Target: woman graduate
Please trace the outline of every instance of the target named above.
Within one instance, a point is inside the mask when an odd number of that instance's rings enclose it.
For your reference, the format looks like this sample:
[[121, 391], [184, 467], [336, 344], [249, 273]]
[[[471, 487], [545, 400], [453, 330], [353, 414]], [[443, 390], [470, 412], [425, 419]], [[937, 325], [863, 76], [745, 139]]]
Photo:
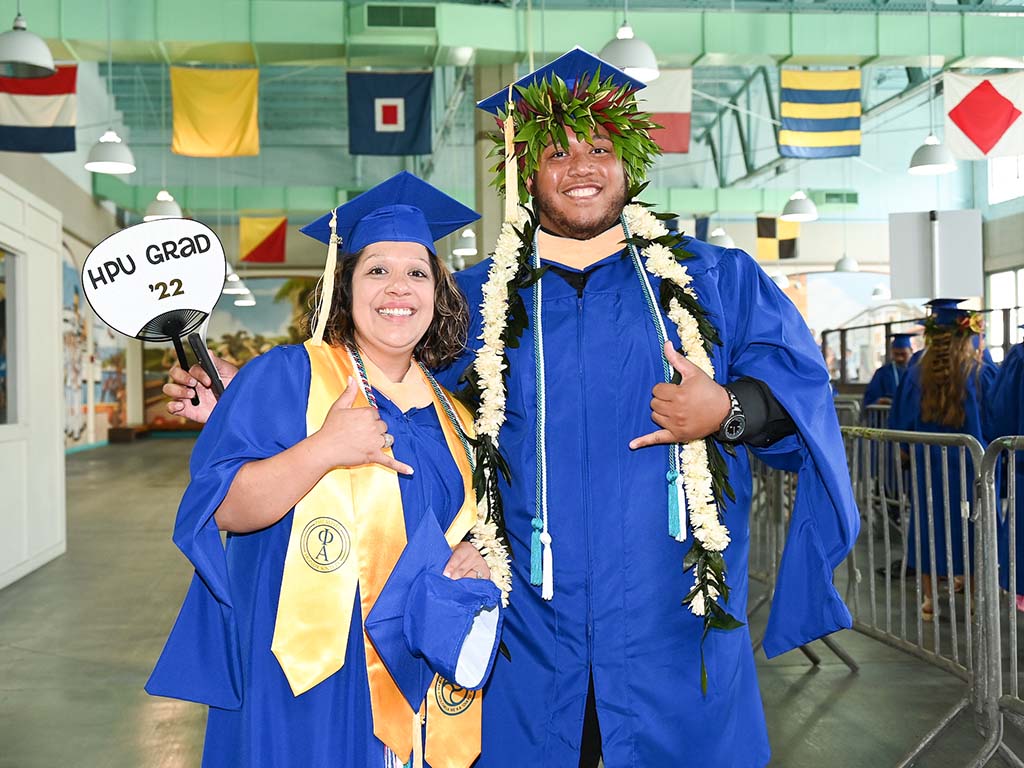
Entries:
[[[921, 432], [970, 434], [984, 445], [983, 422], [984, 401], [996, 371], [994, 365], [984, 362], [973, 346], [971, 338], [982, 331], [982, 315], [954, 307], [937, 309], [924, 322], [927, 350], [918, 364], [910, 367], [896, 394], [889, 416], [889, 428]], [[915, 446], [918, 493], [906, 543], [908, 568], [919, 568], [922, 573], [923, 602], [920, 610], [925, 621], [932, 620], [935, 612], [932, 577], [962, 576], [970, 565], [971, 531], [967, 531], [967, 548], [961, 510], [962, 501], [972, 501], [972, 487], [961, 488], [959, 451], [948, 449], [947, 468], [943, 471], [943, 450], [937, 446], [930, 448], [930, 479], [932, 490], [932, 525], [928, 521], [927, 477], [922, 446]], [[973, 472], [969, 455], [966, 476], [970, 478]], [[952, 561], [947, 563], [947, 536]], [[944, 518], [946, 508], [950, 511], [948, 526]]]
[[[991, 441], [1004, 436], [1024, 434], [1024, 413], [1021, 408], [1021, 402], [1024, 397], [1024, 343], [1017, 343], [1009, 351], [999, 368], [992, 386], [984, 415], [986, 437]], [[1018, 452], [1015, 459], [1016, 489], [1015, 509], [1008, 509], [998, 517], [999, 572], [1000, 586], [1016, 595], [1016, 603], [1019, 610], [1024, 610], [1024, 513], [1024, 457]], [[1016, 584], [1010, 585], [1010, 565], [1008, 556], [1011, 546], [1016, 555]], [[1001, 496], [1006, 499], [1008, 478], [1000, 483]], [[1011, 531], [1011, 516], [1015, 523]]]
[[[252, 361], [237, 374], [196, 443], [191, 460], [191, 480], [179, 508], [173, 539], [197, 570], [183, 607], [146, 691], [210, 705], [203, 764], [209, 766], [361, 768], [427, 762], [434, 768], [469, 766], [479, 754], [481, 697], [478, 691], [492, 663], [498, 628], [492, 618], [510, 583], [506, 556], [492, 526], [477, 518], [468, 436], [471, 417], [436, 382], [427, 370], [445, 364], [465, 349], [466, 305], [433, 243], [478, 218], [474, 212], [404, 171], [307, 226], [303, 232], [330, 245], [312, 339], [303, 345], [278, 347]], [[429, 543], [430, 527], [444, 534], [434, 576], [449, 576], [440, 583], [412, 584], [426, 560], [400, 578], [396, 563], [418, 557], [412, 541]], [[446, 642], [456, 651], [482, 615], [492, 616], [481, 654], [465, 667], [457, 651], [439, 660], [424, 647]], [[446, 676], [423, 675], [424, 658]], [[423, 620], [441, 609], [448, 621]], [[376, 607], [378, 634], [368, 633]]]

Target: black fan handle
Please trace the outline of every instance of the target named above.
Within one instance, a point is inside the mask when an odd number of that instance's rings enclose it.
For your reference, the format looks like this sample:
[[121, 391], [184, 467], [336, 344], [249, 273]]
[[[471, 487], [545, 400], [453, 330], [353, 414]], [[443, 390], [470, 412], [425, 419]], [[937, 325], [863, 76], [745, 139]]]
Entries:
[[[176, 334], [171, 334], [171, 338], [178, 360], [179, 366], [187, 372], [190, 366], [180, 337]], [[191, 399], [192, 405], [197, 406], [201, 405], [197, 392]]]

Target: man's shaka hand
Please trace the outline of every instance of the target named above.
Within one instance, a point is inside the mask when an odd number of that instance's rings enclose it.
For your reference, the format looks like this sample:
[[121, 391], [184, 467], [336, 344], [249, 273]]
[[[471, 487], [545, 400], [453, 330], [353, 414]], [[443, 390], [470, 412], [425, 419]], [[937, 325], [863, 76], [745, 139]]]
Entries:
[[629, 445], [632, 450], [653, 445], [686, 442], [706, 437], [717, 432], [730, 410], [730, 398], [725, 389], [674, 349], [671, 342], [666, 342], [664, 349], [665, 358], [680, 375], [680, 384], [659, 383], [652, 390], [651, 419], [660, 429], [632, 440]]

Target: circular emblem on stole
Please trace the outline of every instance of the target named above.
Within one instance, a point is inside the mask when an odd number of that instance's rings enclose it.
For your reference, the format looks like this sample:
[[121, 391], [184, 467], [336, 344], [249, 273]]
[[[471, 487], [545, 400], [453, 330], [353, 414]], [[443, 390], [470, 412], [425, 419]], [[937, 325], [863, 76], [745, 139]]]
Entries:
[[350, 537], [345, 527], [335, 519], [327, 517], [318, 517], [309, 522], [303, 530], [300, 542], [302, 555], [307, 565], [316, 571], [326, 573], [340, 568], [346, 561], [350, 553]]
[[472, 704], [476, 696], [476, 691], [469, 690], [438, 677], [434, 689], [436, 701], [439, 708], [445, 715], [454, 716], [460, 714], [468, 709]]

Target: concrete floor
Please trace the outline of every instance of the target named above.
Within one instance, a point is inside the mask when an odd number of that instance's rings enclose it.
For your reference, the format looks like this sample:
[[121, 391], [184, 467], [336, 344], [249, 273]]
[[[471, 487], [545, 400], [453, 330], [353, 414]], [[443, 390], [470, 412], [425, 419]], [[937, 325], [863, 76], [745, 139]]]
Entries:
[[[175, 511], [185, 481], [191, 440], [149, 440], [125, 446], [112, 446], [68, 456], [68, 554], [0, 592], [0, 768], [120, 768], [197, 766], [200, 758], [206, 710], [198, 705], [148, 697], [142, 688], [180, 606], [192, 570], [169, 540]], [[759, 653], [760, 680], [774, 754], [772, 765], [781, 768], [857, 768], [894, 766], [961, 696], [962, 685], [950, 675], [856, 633], [845, 632], [835, 638], [861, 665], [855, 675], [820, 642], [814, 645], [823, 663], [814, 669], [798, 651], [769, 662]], [[917, 764], [929, 768], [961, 768], [982, 742], [968, 716], [957, 722]], [[1011, 742], [1024, 754], [1018, 734], [1010, 733]]]

